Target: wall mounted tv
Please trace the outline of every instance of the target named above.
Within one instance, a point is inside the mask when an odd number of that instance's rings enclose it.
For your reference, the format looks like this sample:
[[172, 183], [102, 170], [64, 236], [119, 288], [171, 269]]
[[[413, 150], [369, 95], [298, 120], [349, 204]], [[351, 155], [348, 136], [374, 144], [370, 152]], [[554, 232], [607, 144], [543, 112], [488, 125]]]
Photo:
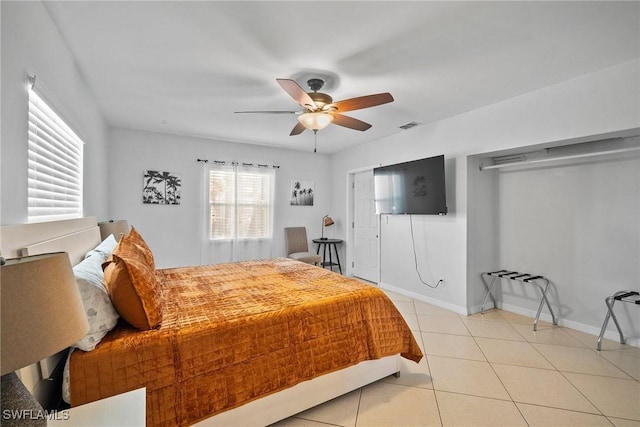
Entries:
[[445, 184], [444, 155], [431, 157], [382, 167], [374, 168], [374, 194], [376, 214], [410, 214], [433, 215], [442, 215], [447, 214]]

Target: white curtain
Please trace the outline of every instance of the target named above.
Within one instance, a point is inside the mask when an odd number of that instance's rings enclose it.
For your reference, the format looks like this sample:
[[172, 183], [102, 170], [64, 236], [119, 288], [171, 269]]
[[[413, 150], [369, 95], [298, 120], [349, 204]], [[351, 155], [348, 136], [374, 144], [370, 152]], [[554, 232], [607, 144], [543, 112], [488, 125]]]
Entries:
[[202, 214], [201, 229], [202, 240], [201, 251], [201, 261], [202, 265], [253, 259], [267, 259], [273, 257], [273, 210], [275, 172], [272, 168], [255, 166], [233, 162], [216, 162], [203, 168]]

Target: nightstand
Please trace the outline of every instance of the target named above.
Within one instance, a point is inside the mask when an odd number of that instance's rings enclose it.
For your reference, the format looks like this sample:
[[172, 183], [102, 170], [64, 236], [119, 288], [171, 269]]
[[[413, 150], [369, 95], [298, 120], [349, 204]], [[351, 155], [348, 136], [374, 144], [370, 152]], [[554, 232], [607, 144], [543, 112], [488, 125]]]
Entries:
[[[319, 238], [311, 240], [318, 245], [317, 250], [317, 255], [323, 247], [323, 262], [321, 263], [322, 267], [328, 266], [333, 272], [333, 266], [338, 266], [341, 275], [342, 271], [337, 248], [337, 244], [342, 243], [342, 239]], [[336, 262], [333, 261], [331, 250], [332, 246], [335, 254]], [[329, 253], [329, 261], [327, 261], [327, 252], [327, 248]]]
[[46, 422], [48, 426], [63, 427], [75, 426], [90, 427], [111, 427], [115, 426], [130, 427], [145, 427], [146, 421], [146, 388], [141, 388], [135, 390], [69, 409], [70, 410], [60, 411]]

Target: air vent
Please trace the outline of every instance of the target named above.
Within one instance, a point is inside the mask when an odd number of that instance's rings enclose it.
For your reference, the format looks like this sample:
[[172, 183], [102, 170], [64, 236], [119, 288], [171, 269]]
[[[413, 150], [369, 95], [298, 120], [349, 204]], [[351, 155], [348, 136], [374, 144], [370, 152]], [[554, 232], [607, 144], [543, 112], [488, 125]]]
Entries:
[[417, 126], [421, 124], [417, 122], [410, 122], [401, 126], [398, 127], [401, 129], [407, 130], [409, 129]]
[[523, 162], [527, 160], [527, 156], [523, 154], [519, 154], [517, 155], [510, 155], [498, 157], [494, 157], [492, 160], [494, 165], [499, 165], [509, 163], [514, 163]]

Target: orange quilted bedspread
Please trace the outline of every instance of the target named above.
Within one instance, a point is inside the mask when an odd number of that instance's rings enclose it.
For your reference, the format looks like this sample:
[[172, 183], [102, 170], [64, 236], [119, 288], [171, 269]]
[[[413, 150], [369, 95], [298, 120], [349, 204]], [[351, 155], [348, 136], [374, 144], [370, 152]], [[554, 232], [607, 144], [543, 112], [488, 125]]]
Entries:
[[391, 301], [379, 289], [314, 266], [287, 259], [277, 259], [266, 261], [250, 261], [218, 265], [158, 270], [157, 274], [162, 287], [163, 320], [159, 330], [139, 331], [125, 325], [119, 325], [91, 352], [76, 351], [71, 354], [70, 373], [72, 406], [79, 405], [145, 386], [147, 397], [147, 426], [186, 425], [306, 380], [365, 361], [399, 353], [410, 360], [420, 361], [422, 354], [409, 328]]

